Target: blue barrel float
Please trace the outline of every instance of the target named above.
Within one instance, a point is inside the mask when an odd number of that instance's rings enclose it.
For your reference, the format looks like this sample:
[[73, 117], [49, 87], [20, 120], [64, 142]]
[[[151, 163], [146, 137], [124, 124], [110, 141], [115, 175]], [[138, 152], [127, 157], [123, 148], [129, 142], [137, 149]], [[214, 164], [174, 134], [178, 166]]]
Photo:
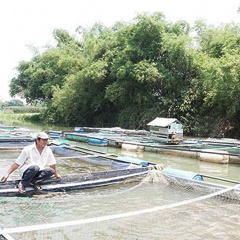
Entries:
[[203, 181], [203, 178], [201, 174], [200, 176], [200, 174], [188, 171], [181, 170], [177, 169], [169, 168], [164, 168], [162, 171], [163, 173], [175, 176], [176, 177], [180, 177], [184, 178], [197, 180], [199, 181]]
[[89, 137], [88, 140], [88, 144], [92, 145], [101, 146], [108, 146], [108, 139], [104, 138], [97, 138]]
[[124, 162], [131, 163], [143, 166], [148, 166], [149, 164], [149, 162], [141, 160], [142, 159], [133, 158], [125, 156], [117, 156], [117, 157], [116, 159]]

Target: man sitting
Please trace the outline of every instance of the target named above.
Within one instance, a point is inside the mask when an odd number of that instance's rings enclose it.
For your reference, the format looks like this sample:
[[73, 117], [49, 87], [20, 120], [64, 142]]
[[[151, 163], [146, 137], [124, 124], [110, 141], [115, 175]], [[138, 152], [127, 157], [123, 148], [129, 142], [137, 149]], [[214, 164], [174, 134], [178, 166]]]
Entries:
[[56, 161], [52, 151], [47, 145], [47, 140], [48, 142], [49, 136], [44, 132], [39, 132], [36, 137], [35, 143], [28, 146], [24, 147], [20, 155], [19, 156], [9, 169], [6, 174], [2, 177], [1, 181], [6, 181], [10, 174], [17, 169], [19, 169], [20, 177], [21, 175], [21, 180], [18, 185], [19, 192], [22, 194], [26, 194], [26, 187], [31, 186], [37, 190], [41, 190], [41, 186], [39, 184], [43, 181], [50, 178], [53, 174], [57, 178], [62, 178], [57, 172], [56, 165]]

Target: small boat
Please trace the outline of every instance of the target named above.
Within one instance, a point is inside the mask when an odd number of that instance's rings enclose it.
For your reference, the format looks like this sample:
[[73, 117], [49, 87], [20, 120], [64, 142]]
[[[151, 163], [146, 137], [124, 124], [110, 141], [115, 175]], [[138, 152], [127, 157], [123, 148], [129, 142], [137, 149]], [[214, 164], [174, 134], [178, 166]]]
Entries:
[[[31, 187], [26, 187], [26, 196], [30, 196], [36, 194], [40, 194], [48, 192], [61, 192], [77, 190], [86, 189], [110, 185], [121, 182], [126, 181], [136, 181], [140, 179], [148, 173], [149, 169], [148, 167], [135, 167], [137, 168], [124, 169], [105, 171], [91, 173], [79, 174], [63, 176], [61, 180], [55, 179], [51, 179], [46, 181], [42, 183], [41, 188], [42, 186], [42, 191], [37, 191]], [[12, 180], [14, 181], [2, 182], [0, 184], [0, 196], [24, 196], [18, 192], [17, 184], [19, 183], [19, 180]]]

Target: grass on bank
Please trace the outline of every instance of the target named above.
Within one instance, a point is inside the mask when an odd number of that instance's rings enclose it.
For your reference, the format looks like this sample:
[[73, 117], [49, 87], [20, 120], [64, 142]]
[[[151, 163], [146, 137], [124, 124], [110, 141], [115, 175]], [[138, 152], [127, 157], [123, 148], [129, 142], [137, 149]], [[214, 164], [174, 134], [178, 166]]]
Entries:
[[40, 121], [40, 113], [14, 113], [0, 112], [0, 118], [4, 120], [13, 120], [28, 121], [32, 121], [36, 122]]

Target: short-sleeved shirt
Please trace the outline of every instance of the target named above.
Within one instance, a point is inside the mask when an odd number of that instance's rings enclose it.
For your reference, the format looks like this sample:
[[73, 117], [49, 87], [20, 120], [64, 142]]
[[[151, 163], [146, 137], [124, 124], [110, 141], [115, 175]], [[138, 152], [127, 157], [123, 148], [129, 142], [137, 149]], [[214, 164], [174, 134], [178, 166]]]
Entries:
[[41, 154], [39, 152], [36, 147], [36, 143], [33, 144], [25, 147], [24, 147], [21, 153], [17, 159], [16, 159], [15, 163], [19, 165], [19, 173], [21, 177], [26, 169], [30, 166], [32, 165], [36, 165], [40, 167], [40, 171], [41, 170], [45, 168], [49, 165], [53, 165], [56, 164], [56, 161], [52, 151], [48, 146], [45, 146]]

